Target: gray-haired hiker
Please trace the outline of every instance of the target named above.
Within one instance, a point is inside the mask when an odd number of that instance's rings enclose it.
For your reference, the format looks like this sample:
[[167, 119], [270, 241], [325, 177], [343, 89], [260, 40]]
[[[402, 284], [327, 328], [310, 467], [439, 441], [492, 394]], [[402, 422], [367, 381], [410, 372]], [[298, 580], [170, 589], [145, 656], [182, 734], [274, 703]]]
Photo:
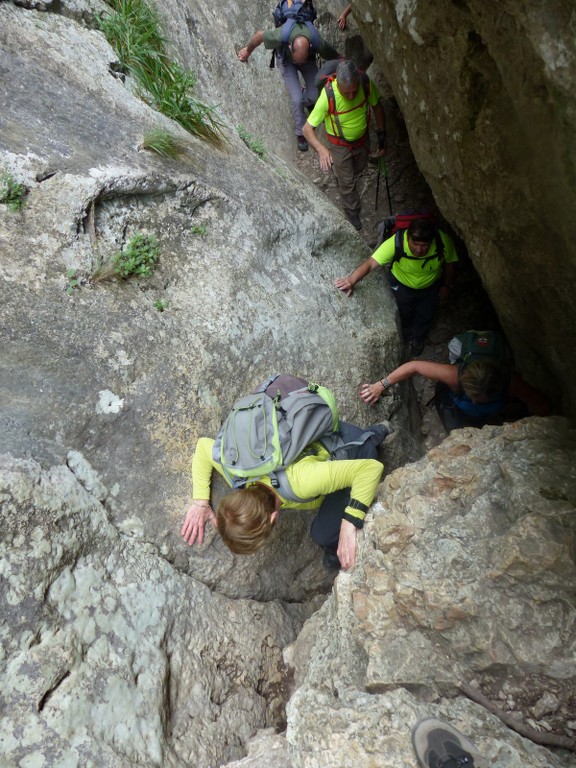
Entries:
[[[357, 179], [367, 165], [369, 156], [369, 119], [371, 109], [376, 119], [378, 143], [377, 157], [386, 153], [386, 133], [385, 116], [378, 88], [366, 75], [361, 74], [352, 61], [344, 60], [338, 64], [334, 78], [329, 78], [303, 128], [304, 137], [318, 154], [321, 169], [328, 172], [332, 167], [337, 180], [345, 215], [352, 225], [359, 231], [362, 226], [360, 217], [361, 201], [357, 186]], [[329, 148], [325, 147], [315, 135], [315, 130], [324, 122]]]

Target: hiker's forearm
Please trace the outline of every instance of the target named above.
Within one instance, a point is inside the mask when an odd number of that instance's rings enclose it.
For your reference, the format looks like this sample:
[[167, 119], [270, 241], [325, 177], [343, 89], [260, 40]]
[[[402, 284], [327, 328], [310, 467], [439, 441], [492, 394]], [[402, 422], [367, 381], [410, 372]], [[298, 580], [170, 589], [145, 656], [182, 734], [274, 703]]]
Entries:
[[370, 257], [365, 261], [350, 274], [347, 278], [352, 287], [359, 282], [368, 274], [380, 266], [372, 257]]
[[416, 374], [429, 378], [436, 381], [440, 381], [453, 388], [457, 385], [457, 366], [441, 363], [437, 363], [429, 361], [414, 360], [403, 364], [382, 378], [384, 383], [383, 389], [387, 386], [396, 384], [409, 378]]
[[247, 51], [249, 55], [259, 46], [263, 43], [263, 31], [260, 30], [255, 32], [251, 38], [246, 46]]
[[316, 136], [314, 129], [310, 123], [306, 122], [303, 127], [303, 134], [311, 147], [319, 154], [324, 149], [324, 147]]
[[210, 496], [211, 478], [213, 469], [219, 470], [219, 466], [212, 460], [212, 448], [214, 444], [214, 440], [207, 438], [200, 438], [197, 443], [195, 452], [192, 461], [192, 472], [193, 498], [196, 500], [209, 500]]

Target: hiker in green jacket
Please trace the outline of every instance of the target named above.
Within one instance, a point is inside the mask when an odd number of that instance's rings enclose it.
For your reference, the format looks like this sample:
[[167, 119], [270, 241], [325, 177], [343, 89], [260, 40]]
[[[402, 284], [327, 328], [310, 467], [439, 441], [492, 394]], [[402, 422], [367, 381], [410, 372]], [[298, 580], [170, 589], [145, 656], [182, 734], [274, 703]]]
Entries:
[[[312, 33], [310, 27], [302, 23], [296, 23], [290, 32], [286, 46], [282, 41], [282, 27], [254, 33], [247, 45], [238, 51], [237, 56], [241, 62], [247, 62], [254, 50], [263, 43], [266, 49], [275, 51], [276, 63], [290, 97], [292, 116], [294, 123], [298, 149], [302, 151], [308, 151], [308, 143], [303, 135], [303, 127], [306, 119], [304, 110], [313, 106], [317, 97], [317, 89], [315, 80], [318, 70], [316, 55], [324, 59], [339, 58], [339, 53], [320, 36]], [[301, 86], [300, 75], [304, 82], [304, 87]]]
[[202, 543], [206, 522], [217, 527], [226, 545], [236, 554], [251, 554], [264, 544], [271, 532], [280, 510], [285, 508], [319, 510], [311, 525], [312, 538], [325, 550], [324, 563], [327, 568], [350, 568], [355, 564], [357, 531], [362, 528], [365, 515], [374, 498], [384, 466], [376, 459], [377, 447], [390, 431], [384, 424], [368, 428], [375, 433], [360, 449], [359, 454], [371, 457], [330, 461], [328, 452], [319, 442], [312, 444], [315, 451], [294, 462], [286, 471], [287, 478], [293, 491], [300, 497], [311, 501], [299, 503], [285, 499], [273, 488], [269, 476], [264, 476], [241, 489], [233, 491], [222, 499], [215, 515], [210, 502], [211, 471], [215, 470], [225, 477], [222, 467], [213, 457], [214, 440], [202, 438], [198, 441], [192, 463], [193, 501], [187, 512], [181, 531], [184, 540], [190, 545]]
[[[378, 144], [377, 157], [386, 153], [386, 128], [384, 111], [377, 86], [367, 77], [362, 77], [355, 64], [347, 59], [338, 64], [334, 80], [322, 89], [317, 101], [303, 128], [304, 137], [319, 155], [320, 168], [324, 171], [334, 170], [342, 200], [345, 216], [356, 229], [360, 230], [362, 226], [360, 217], [361, 203], [356, 181], [367, 165], [369, 154], [369, 118], [371, 108], [376, 119]], [[324, 121], [327, 139], [330, 143], [330, 148], [325, 147], [315, 135], [315, 129]]]

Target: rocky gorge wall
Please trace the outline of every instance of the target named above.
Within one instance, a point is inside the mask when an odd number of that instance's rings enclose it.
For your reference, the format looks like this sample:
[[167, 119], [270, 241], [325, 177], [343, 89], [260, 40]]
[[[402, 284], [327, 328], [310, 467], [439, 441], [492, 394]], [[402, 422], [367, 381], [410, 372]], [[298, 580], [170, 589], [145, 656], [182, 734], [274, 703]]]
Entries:
[[414, 154], [442, 212], [467, 244], [468, 252], [497, 311], [524, 375], [556, 397], [560, 409], [573, 417], [576, 412], [576, 390], [573, 385], [576, 366], [574, 346], [565, 342], [573, 337], [576, 326], [573, 300], [576, 284], [575, 225], [572, 213], [576, 200], [576, 104], [573, 87], [576, 77], [576, 10], [569, 0], [485, 2], [481, 0], [442, 0], [433, 4], [411, 0], [356, 0], [354, 16], [377, 65], [383, 70], [405, 118]]
[[[276, 368], [315, 377], [333, 386], [345, 418], [364, 423], [392, 416], [399, 429], [384, 454], [388, 471], [405, 456], [406, 407], [400, 390], [370, 412], [356, 398], [356, 385], [401, 359], [394, 303], [376, 282], [363, 288], [362, 302], [350, 303], [332, 289], [332, 280], [368, 255], [366, 246], [323, 195], [296, 170], [288, 106], [278, 74], [268, 72], [268, 54], [259, 50], [247, 67], [236, 62], [235, 51], [270, 14], [268, 4], [165, 3], [158, 9], [179, 61], [198, 73], [197, 97], [218, 104], [227, 142], [221, 151], [189, 136], [138, 98], [130, 78], [119, 78], [114, 53], [94, 24], [103, 3], [74, 0], [10, 3], [0, 2], [0, 60], [6, 91], [0, 122], [0, 164], [30, 189], [25, 207], [15, 214], [0, 204], [2, 371], [0, 382], [0, 503], [1, 651], [0, 741], [8, 768], [243, 765], [293, 768], [414, 766], [409, 729], [425, 713], [445, 717], [469, 733], [496, 766], [571, 766], [569, 750], [539, 746], [513, 732], [461, 690], [466, 683], [537, 732], [574, 741], [574, 512], [576, 493], [574, 430], [564, 419], [532, 419], [511, 427], [459, 432], [421, 460], [387, 476], [362, 537], [358, 567], [332, 584], [308, 535], [309, 515], [286, 513], [265, 550], [250, 558], [232, 557], [212, 530], [202, 548], [185, 548], [178, 531], [189, 496], [189, 461], [197, 437], [214, 433], [235, 395]], [[159, 267], [150, 280], [93, 281], [94, 271], [136, 231], [154, 232], [162, 247]], [[143, 133], [160, 124], [187, 141], [188, 153], [182, 161], [164, 160], [141, 149]], [[260, 159], [239, 139], [237, 125], [266, 138], [267, 155]], [[320, 15], [326, 35], [336, 35], [337, 4], [326, 4]], [[366, 7], [353, 21], [371, 26]], [[71, 268], [80, 283], [69, 294]]]

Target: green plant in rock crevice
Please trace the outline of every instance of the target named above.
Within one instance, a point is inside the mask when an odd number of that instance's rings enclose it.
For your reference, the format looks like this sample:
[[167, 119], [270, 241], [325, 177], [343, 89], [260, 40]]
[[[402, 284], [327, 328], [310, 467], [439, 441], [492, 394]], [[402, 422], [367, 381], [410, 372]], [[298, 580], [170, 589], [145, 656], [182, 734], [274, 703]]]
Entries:
[[159, 248], [158, 241], [154, 236], [141, 232], [136, 232], [128, 241], [122, 250], [118, 252], [96, 270], [91, 278], [93, 282], [97, 282], [115, 277], [126, 279], [133, 276], [144, 278], [151, 276], [157, 264], [159, 257]]
[[132, 276], [145, 277], [149, 277], [152, 273], [158, 261], [159, 255], [159, 248], [157, 239], [154, 236], [139, 232], [130, 239], [123, 250], [116, 254], [113, 260], [115, 267], [115, 272], [119, 277], [126, 279]]
[[169, 57], [166, 51], [168, 44], [162, 33], [158, 14], [142, 0], [107, 0], [112, 12], [100, 19], [100, 27], [117, 54], [121, 64], [136, 80], [153, 106], [168, 117], [177, 121], [187, 130], [215, 146], [222, 146], [221, 126], [214, 117], [214, 109], [195, 100], [190, 94], [196, 83], [194, 72], [185, 69]]
[[66, 288], [66, 292], [70, 295], [74, 294], [74, 289], [79, 287], [80, 282], [77, 276], [77, 271], [75, 268], [71, 268], [66, 271], [66, 276], [68, 279], [68, 283]]
[[262, 138], [257, 138], [250, 134], [242, 125], [238, 125], [237, 131], [240, 138], [250, 150], [263, 159], [264, 159], [266, 152]]
[[6, 204], [11, 211], [19, 211], [24, 205], [27, 192], [25, 185], [16, 181], [12, 175], [5, 170], [0, 173], [0, 203]]

